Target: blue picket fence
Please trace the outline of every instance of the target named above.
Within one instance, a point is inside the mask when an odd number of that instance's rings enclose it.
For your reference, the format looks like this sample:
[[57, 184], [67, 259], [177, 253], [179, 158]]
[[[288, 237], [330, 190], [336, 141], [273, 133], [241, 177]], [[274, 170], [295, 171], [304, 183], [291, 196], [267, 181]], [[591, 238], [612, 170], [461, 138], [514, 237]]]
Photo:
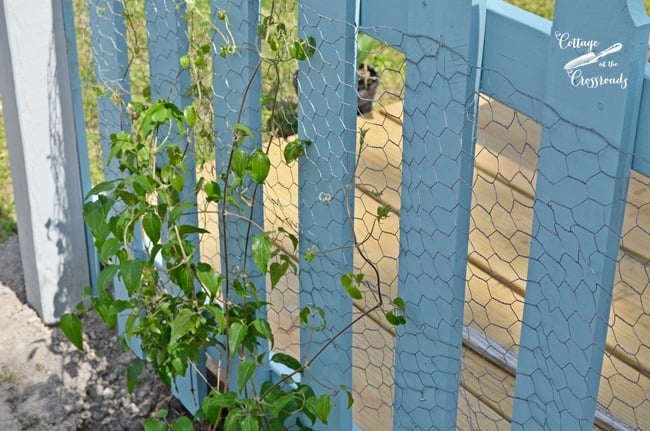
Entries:
[[[351, 323], [354, 304], [341, 290], [336, 275], [353, 271], [353, 249], [339, 246], [355, 242], [348, 219], [355, 202], [346, 194], [335, 192], [354, 182], [357, 146], [356, 35], [361, 30], [406, 54], [399, 251], [399, 294], [407, 303], [406, 325], [398, 329], [395, 348], [393, 416], [392, 430], [456, 430], [462, 356], [463, 324], [478, 98], [482, 93], [535, 120], [542, 127], [524, 309], [511, 420], [513, 430], [582, 430], [593, 429], [630, 171], [650, 175], [650, 122], [639, 119], [650, 119], [650, 68], [646, 60], [650, 23], [640, 0], [557, 0], [553, 23], [498, 0], [478, 1], [301, 0], [299, 7], [299, 33], [317, 39], [317, 53], [299, 68], [299, 137], [314, 141], [299, 172], [299, 230], [310, 233], [300, 237], [299, 251], [339, 249], [299, 270], [300, 304], [319, 304], [328, 314], [333, 333]], [[233, 123], [244, 123], [255, 131], [261, 130], [261, 80], [248, 82], [257, 61], [259, 0], [211, 0], [212, 11], [227, 10], [231, 22], [243, 24], [230, 28], [240, 48], [237, 55], [212, 60], [217, 169], [227, 161]], [[128, 49], [122, 1], [89, 0], [95, 79], [106, 91], [98, 100], [101, 141], [106, 156], [110, 134], [129, 127], [126, 112], [113, 100], [114, 93], [128, 101], [130, 90]], [[179, 57], [189, 51], [183, 5], [169, 0], [145, 0], [152, 99], [166, 98], [183, 107], [189, 104], [187, 71], [180, 68]], [[353, 385], [352, 366], [353, 337], [351, 332], [340, 337], [313, 365], [311, 378], [328, 386]], [[194, 375], [177, 383], [176, 394], [191, 411], [195, 409], [204, 391]], [[332, 430], [354, 429], [352, 413], [339, 398], [329, 423]], [[229, 254], [241, 256], [246, 223], [229, 225]], [[309, 340], [314, 351], [328, 339], [318, 333]], [[253, 219], [263, 226], [261, 195]], [[246, 92], [243, 119], [237, 120], [239, 104]], [[251, 145], [262, 144], [259, 131]], [[118, 174], [109, 167], [107, 179]], [[334, 197], [325, 202], [323, 192]]]

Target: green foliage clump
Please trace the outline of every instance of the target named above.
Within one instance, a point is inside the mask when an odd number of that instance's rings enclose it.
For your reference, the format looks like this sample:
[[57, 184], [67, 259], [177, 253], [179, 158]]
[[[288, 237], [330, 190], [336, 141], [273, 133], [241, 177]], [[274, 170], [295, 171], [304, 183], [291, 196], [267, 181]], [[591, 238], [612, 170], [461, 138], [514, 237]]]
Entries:
[[[151, 101], [144, 88], [142, 101], [132, 101], [123, 106], [132, 121], [131, 128], [112, 135], [108, 161], [122, 173], [118, 178], [100, 182], [87, 194], [83, 217], [91, 232], [102, 266], [94, 293], [86, 289], [87, 304], [81, 303], [77, 310], [84, 314], [94, 310], [110, 328], [123, 321], [121, 340], [126, 348], [136, 340], [143, 355], [126, 369], [127, 390], [133, 391], [145, 364], [150, 364], [167, 385], [197, 366], [206, 347], [218, 347], [226, 376], [209, 390], [194, 418], [228, 431], [283, 430], [289, 427], [306, 430], [317, 423], [327, 424], [335, 395], [346, 394], [349, 409], [353, 402], [350, 389], [344, 386], [320, 391], [297, 378], [344, 332], [351, 330], [352, 324], [378, 310], [382, 303], [368, 309], [324, 343], [318, 351], [301, 361], [285, 353], [273, 353], [274, 336], [263, 311], [268, 304], [263, 297], [261, 280], [268, 278], [272, 290], [287, 274], [296, 271], [298, 237], [281, 228], [267, 232], [250, 219], [259, 187], [265, 184], [272, 168], [267, 149], [253, 144], [254, 133], [245, 124], [234, 124], [231, 129], [232, 143], [225, 169], [212, 179], [200, 177], [195, 183], [193, 168], [186, 160], [194, 139], [210, 132], [209, 109], [203, 95], [212, 93], [205, 85], [206, 60], [215, 48], [226, 58], [238, 50], [227, 29], [228, 18], [226, 13], [217, 15], [226, 25], [223, 48], [190, 42], [191, 52], [179, 59], [181, 66], [191, 71], [193, 104], [182, 108], [166, 100]], [[209, 212], [218, 218], [221, 232], [227, 232], [232, 219], [246, 222], [245, 253], [237, 260], [223, 265], [230, 270], [219, 271], [199, 258], [198, 237], [210, 233], [196, 224], [196, 215], [203, 211], [196, 203], [200, 195], [216, 209]], [[297, 38], [270, 14], [259, 27], [260, 42], [275, 46], [270, 55], [261, 57], [250, 81], [263, 69], [280, 71], [283, 63], [303, 61], [314, 54], [317, 42], [311, 37]], [[193, 430], [192, 420], [184, 416], [170, 424], [165, 410], [144, 422], [145, 430]], [[326, 312], [314, 305], [300, 309], [300, 324], [318, 333], [327, 329]], [[81, 319], [76, 313], [64, 314], [59, 326], [77, 348], [84, 348]], [[296, 163], [309, 150], [312, 141], [297, 139], [283, 145], [284, 164]], [[363, 275], [352, 273], [341, 276], [342, 293], [361, 300]], [[263, 101], [271, 116], [285, 110], [277, 84], [268, 88]], [[385, 316], [390, 325], [404, 324], [405, 303], [396, 297]], [[294, 126], [281, 127], [267, 120], [263, 132], [271, 137], [288, 136]], [[267, 379], [270, 362], [286, 366], [289, 372], [274, 381]], [[377, 222], [389, 216], [390, 208], [378, 208]], [[307, 262], [328, 251], [307, 250]], [[121, 283], [127, 297], [116, 295], [112, 283]], [[229, 256], [228, 241], [223, 239], [221, 254]], [[277, 245], [288, 239], [293, 248], [289, 251]], [[244, 101], [233, 101], [244, 107]]]

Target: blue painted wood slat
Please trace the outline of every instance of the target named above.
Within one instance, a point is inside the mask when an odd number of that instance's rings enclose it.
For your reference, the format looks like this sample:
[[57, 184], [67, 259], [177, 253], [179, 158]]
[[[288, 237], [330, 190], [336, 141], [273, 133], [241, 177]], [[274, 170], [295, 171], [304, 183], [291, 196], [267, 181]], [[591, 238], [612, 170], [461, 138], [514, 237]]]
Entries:
[[406, 302], [406, 325], [397, 329], [395, 356], [395, 384], [394, 429], [422, 429], [455, 430], [460, 370], [464, 295], [474, 147], [472, 136], [475, 123], [475, 54], [470, 51], [477, 45], [472, 40], [472, 1], [449, 0], [436, 2], [414, 2], [409, 4], [409, 32], [412, 36], [407, 38], [406, 86], [404, 104], [404, 136], [400, 229], [399, 294]]
[[[109, 165], [108, 160], [111, 144], [110, 135], [123, 130], [130, 131], [130, 120], [123, 106], [114, 102], [114, 98], [118, 98], [127, 104], [130, 99], [130, 83], [128, 67], [128, 56], [123, 2], [115, 0], [89, 0], [89, 16], [93, 57], [94, 72], [96, 84], [102, 89], [101, 95], [97, 97], [97, 109], [99, 121], [99, 129], [105, 180], [117, 179], [120, 174], [117, 165], [117, 160], [113, 159]], [[121, 279], [115, 276], [114, 280], [115, 298], [126, 299], [128, 295]], [[122, 315], [118, 317], [118, 331], [122, 332], [127, 317]]]
[[[257, 28], [259, 21], [259, 0], [211, 0], [212, 22], [225, 34], [231, 33], [236, 45], [236, 52], [223, 59], [219, 54], [220, 48], [229, 43], [217, 32], [213, 31], [213, 45], [217, 51], [213, 56], [213, 72], [216, 160], [216, 170], [218, 176], [226, 172], [233, 145], [233, 126], [238, 123], [248, 127], [254, 136], [245, 140], [241, 149], [247, 151], [262, 147], [261, 138], [261, 71], [258, 67]], [[220, 215], [219, 222], [221, 261], [222, 273], [229, 272], [231, 284], [233, 276], [240, 275], [244, 269], [250, 281], [254, 281], [260, 300], [265, 302], [266, 294], [266, 278], [262, 276], [253, 260], [249, 259], [243, 268], [242, 256], [251, 256], [251, 243], [254, 236], [261, 231], [254, 225], [264, 226], [263, 209], [263, 188], [259, 186], [254, 198], [253, 213], [244, 203], [246, 209], [243, 214], [236, 208], [228, 203], [226, 210], [233, 214], [240, 214], [254, 222], [252, 226], [243, 218], [228, 216], [225, 228]], [[270, 377], [268, 367], [259, 367], [254, 378], [257, 388]], [[237, 364], [233, 364], [230, 373], [231, 386], [236, 387]], [[228, 31], [225, 23], [218, 18], [219, 11], [227, 12]], [[259, 318], [266, 318], [266, 307], [257, 312]], [[232, 287], [229, 287], [231, 299], [236, 300]], [[249, 184], [251, 192], [254, 185]], [[221, 203], [219, 210], [224, 209]]]
[[[125, 102], [130, 101], [130, 83], [128, 71], [128, 57], [123, 5], [121, 1], [113, 0], [89, 0], [89, 14], [95, 78], [97, 84], [104, 89], [97, 101], [100, 137], [104, 164], [106, 168], [110, 151], [110, 134], [125, 130], [130, 130], [130, 122], [123, 107], [110, 100], [115, 93]], [[110, 180], [116, 178], [118, 174], [116, 162], [114, 159], [110, 165], [105, 170], [105, 179]]]
[[[593, 426], [616, 265], [642, 87], [648, 36], [648, 19], [640, 0], [613, 0], [594, 2], [587, 0], [557, 0], [555, 10], [555, 18], [549, 42], [546, 75], [546, 107], [542, 120], [543, 129], [539, 160], [528, 276], [513, 411], [512, 430], [591, 430]], [[594, 62], [586, 63], [590, 51], [603, 54]]]
[[[543, 102], [546, 86], [545, 68], [548, 53], [546, 48], [551, 37], [551, 22], [543, 18], [518, 8], [501, 0], [487, 0], [487, 19], [485, 39], [484, 58], [482, 62], [482, 71], [481, 92], [506, 104], [536, 120], [541, 118], [543, 111]], [[650, 66], [646, 63], [646, 69], [643, 93], [633, 157], [633, 169], [650, 177], [650, 123], [642, 120], [650, 117]]]
[[[147, 43], [149, 62], [151, 102], [163, 99], [172, 102], [182, 110], [191, 103], [189, 70], [181, 68], [180, 57], [189, 53], [188, 30], [184, 4], [171, 0], [146, 0], [145, 5], [145, 12], [147, 31]], [[194, 364], [198, 369], [190, 367], [184, 376], [177, 377], [172, 386], [172, 392], [190, 412], [194, 412], [199, 408], [201, 400], [206, 394], [207, 386], [199, 374], [205, 375], [205, 366], [202, 354], [198, 363]], [[173, 128], [167, 139], [176, 143], [183, 149], [187, 146], [185, 161], [188, 171], [181, 196], [184, 201], [196, 202], [194, 191], [196, 183], [196, 166], [194, 146], [192, 141], [180, 136], [177, 126], [173, 124]], [[198, 226], [198, 214], [184, 214], [179, 220], [179, 224]], [[195, 259], [199, 258], [199, 237], [196, 233], [189, 238], [196, 246]], [[161, 153], [158, 157], [161, 164], [165, 162], [166, 155]], [[167, 135], [164, 130], [160, 135]]]
[[546, 57], [551, 23], [547, 20], [501, 0], [487, 0], [486, 28], [482, 67], [481, 91], [494, 98], [535, 119], [541, 116], [541, 107], [546, 87], [545, 74]]
[[[61, 4], [68, 62], [69, 77], [73, 103], [74, 124], [76, 137], [79, 171], [81, 186], [81, 194], [82, 200], [92, 187], [88, 151], [88, 146], [81, 88], [74, 18], [74, 11], [72, 0], [64, 0]], [[86, 225], [85, 230], [90, 280], [91, 285], [95, 290], [95, 284], [100, 271], [99, 260], [89, 228]]]
[[[356, 108], [357, 104], [355, 55], [356, 51], [355, 30], [356, 2], [352, 0], [306, 0], [300, 3], [299, 24], [301, 37], [314, 37], [317, 45], [315, 54], [299, 65], [299, 136], [313, 142], [299, 166], [299, 194], [300, 306], [318, 306], [326, 312], [327, 331], [314, 333], [301, 327], [301, 358], [304, 362], [317, 352], [331, 336], [351, 323], [352, 315], [352, 302], [340, 286], [339, 276], [353, 270], [353, 255], [351, 246], [354, 242], [348, 214], [354, 214], [353, 195], [356, 137]], [[352, 330], [339, 337], [315, 362], [302, 380], [321, 393], [326, 390], [320, 384], [336, 388], [340, 385], [352, 386]], [[344, 393], [340, 393], [334, 400], [335, 405], [330, 416], [328, 429], [347, 431], [352, 429], [352, 416]], [[317, 256], [310, 262], [303, 260], [308, 249], [334, 250]]]
[[645, 73], [641, 104], [637, 129], [637, 137], [635, 141], [633, 160], [633, 169], [637, 170], [645, 175], [650, 177], [650, 123], [647, 118], [650, 118], [650, 63], [646, 63], [645, 68]]
[[[116, 0], [89, 0], [89, 17], [91, 33], [94, 72], [96, 83], [101, 89], [101, 94], [97, 99], [97, 109], [99, 121], [99, 130], [105, 180], [117, 179], [120, 175], [117, 159], [113, 159], [109, 165], [108, 158], [110, 152], [111, 142], [110, 138], [111, 134], [131, 130], [131, 122], [123, 105], [131, 101], [131, 87], [130, 83], [128, 53], [123, 2]], [[128, 299], [128, 294], [121, 278], [115, 277], [113, 281], [114, 287], [114, 294], [117, 299]], [[142, 250], [142, 236], [136, 228], [134, 242], [134, 250]], [[142, 356], [138, 338], [132, 338], [130, 346], [136, 355]], [[127, 315], [119, 314], [117, 324], [118, 332], [123, 333]], [[117, 104], [116, 99], [122, 102]], [[118, 212], [118, 208], [112, 210]]]

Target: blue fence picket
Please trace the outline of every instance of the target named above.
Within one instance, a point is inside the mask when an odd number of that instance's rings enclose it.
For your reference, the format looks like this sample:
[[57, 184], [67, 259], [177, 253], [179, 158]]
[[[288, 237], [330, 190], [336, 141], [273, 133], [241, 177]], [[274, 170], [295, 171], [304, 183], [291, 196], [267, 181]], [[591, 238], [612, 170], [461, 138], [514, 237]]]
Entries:
[[[66, 50], [68, 61], [69, 80], [70, 82], [75, 132], [77, 144], [77, 149], [82, 200], [92, 187], [85, 122], [83, 108], [76, 39], [74, 17], [74, 8], [71, 0], [65, 0], [61, 3], [64, 31], [66, 42]], [[95, 290], [95, 283], [100, 271], [99, 260], [90, 230], [86, 225], [85, 230], [90, 280], [92, 286]]]
[[[542, 120], [543, 131], [540, 151], [529, 268], [513, 409], [513, 430], [561, 429], [592, 430], [599, 385], [622, 224], [647, 51], [648, 19], [640, 0], [613, 0], [598, 3], [598, 11], [589, 0], [557, 0], [548, 53], [546, 77], [546, 107]], [[602, 56], [591, 62], [586, 54], [591, 51]]]
[[[353, 264], [351, 221], [348, 214], [354, 214], [353, 197], [348, 191], [354, 183], [357, 97], [356, 93], [355, 26], [356, 2], [347, 0], [307, 0], [300, 3], [299, 22], [299, 33], [303, 38], [314, 37], [317, 46], [315, 54], [299, 66], [299, 136], [314, 143], [307, 149], [306, 159], [299, 165], [299, 194], [300, 306], [321, 307], [326, 313], [327, 331], [313, 333], [305, 328], [301, 328], [301, 360], [306, 361], [322, 347], [330, 337], [351, 323], [353, 305], [340, 286], [339, 275], [352, 272]], [[342, 384], [352, 388], [352, 333], [348, 331], [327, 348], [313, 364], [305, 380], [318, 391], [324, 391], [321, 384], [336, 388]], [[350, 430], [352, 426], [351, 411], [347, 410], [346, 394], [340, 393], [335, 399], [329, 422], [329, 429]], [[308, 262], [303, 258], [308, 250], [330, 251]]]
[[110, 165], [107, 165], [110, 148], [110, 134], [130, 129], [130, 122], [126, 113], [122, 106], [113, 102], [112, 98], [114, 93], [127, 103], [130, 99], [130, 82], [128, 70], [128, 56], [123, 2], [116, 0], [89, 0], [89, 13], [95, 78], [96, 84], [100, 87], [101, 95], [97, 99], [97, 105], [101, 146], [105, 170], [105, 179], [110, 180], [116, 178], [118, 174], [117, 165], [114, 159]]
[[409, 32], [414, 35], [407, 39], [406, 89], [404, 103], [402, 190], [400, 225], [399, 294], [406, 302], [406, 325], [398, 328], [395, 352], [395, 386], [394, 429], [427, 429], [456, 430], [457, 404], [460, 370], [464, 295], [473, 161], [473, 121], [466, 121], [474, 117], [475, 81], [472, 47], [472, 1], [439, 1], [409, 3]]
[[[258, 36], [257, 29], [259, 18], [259, 0], [212, 0], [212, 21], [223, 33], [213, 32], [213, 46], [217, 49], [213, 61], [213, 74], [216, 158], [216, 171], [218, 175], [226, 172], [233, 146], [233, 125], [240, 124], [246, 126], [253, 134], [252, 138], [247, 138], [240, 148], [246, 151], [261, 147], [261, 70], [256, 45]], [[263, 226], [263, 190], [260, 186], [255, 194], [252, 214], [247, 211], [243, 216], [254, 221], [252, 226], [243, 218], [227, 216], [227, 227], [223, 226], [221, 215], [219, 219], [220, 249], [222, 273], [228, 272], [231, 278], [245, 270], [250, 281], [254, 280], [261, 302], [266, 300], [266, 283], [252, 259], [247, 259], [246, 268], [242, 267], [242, 256], [250, 256], [251, 242], [254, 236], [261, 231], [255, 226]], [[221, 47], [227, 47], [232, 41], [223, 39], [222, 35], [232, 35], [237, 51], [223, 58], [220, 54]], [[255, 380], [258, 385], [269, 378], [268, 368], [260, 368], [256, 371]], [[235, 385], [237, 374], [235, 365], [230, 371], [231, 384]], [[239, 210], [230, 204], [224, 209], [233, 214], [240, 214]], [[266, 318], [266, 308], [258, 312], [258, 317]], [[220, 12], [226, 12], [225, 21], [219, 18]], [[231, 299], [235, 299], [231, 287]], [[218, 210], [224, 210], [223, 204]]]
[[149, 61], [151, 100], [165, 99], [177, 104], [181, 109], [191, 104], [189, 71], [181, 66], [180, 57], [189, 53], [188, 29], [187, 21], [184, 17], [186, 11], [184, 5], [172, 0], [146, 0], [145, 5], [147, 28], [147, 44]]
[[[172, 102], [182, 110], [191, 104], [189, 71], [181, 66], [180, 57], [189, 53], [188, 34], [185, 6], [172, 0], [146, 0], [145, 8], [150, 77], [150, 93], [152, 102], [163, 99]], [[189, 411], [193, 412], [197, 410], [208, 388], [199, 374], [205, 375], [205, 364], [202, 356], [198, 362], [188, 369], [185, 375], [176, 378], [172, 387], [173, 393]], [[168, 139], [178, 144], [186, 155], [185, 160], [188, 172], [181, 195], [182, 199], [188, 202], [196, 202], [194, 191], [196, 183], [196, 169], [195, 154], [193, 142], [180, 134], [176, 125], [172, 124]], [[198, 217], [196, 213], [183, 215], [179, 220], [179, 224], [198, 226]], [[195, 259], [199, 254], [199, 236], [196, 234], [189, 237], [196, 247]], [[167, 155], [159, 154], [159, 160], [163, 164]]]
[[[131, 101], [131, 88], [129, 72], [129, 65], [123, 2], [116, 0], [89, 0], [89, 11], [94, 71], [96, 83], [99, 87], [100, 94], [97, 98], [97, 107], [99, 122], [100, 141], [103, 160], [105, 181], [119, 178], [120, 174], [117, 160], [108, 161], [111, 147], [111, 134], [131, 130], [131, 122], [124, 105]], [[115, 299], [128, 299], [128, 293], [121, 278], [115, 277], [113, 281]], [[136, 228], [133, 242], [135, 251], [143, 249], [142, 233]], [[142, 356], [139, 339], [132, 338], [129, 345], [136, 355]], [[127, 317], [124, 313], [117, 316], [118, 333], [123, 333]], [[123, 104], [115, 102], [119, 99]], [[112, 211], [119, 211], [116, 207]]]
[[[115, 0], [89, 0], [89, 12], [95, 81], [101, 92], [97, 99], [97, 107], [99, 122], [99, 129], [105, 180], [117, 179], [119, 173], [115, 159], [108, 163], [111, 142], [110, 138], [111, 134], [124, 130], [130, 130], [130, 121], [123, 106], [113, 101], [116, 96], [125, 102], [130, 101], [130, 82], [128, 70], [128, 57], [123, 2]], [[122, 299], [127, 298], [128, 294], [121, 279], [114, 277], [115, 297]], [[124, 327], [126, 316], [118, 316], [118, 328], [121, 332]]]

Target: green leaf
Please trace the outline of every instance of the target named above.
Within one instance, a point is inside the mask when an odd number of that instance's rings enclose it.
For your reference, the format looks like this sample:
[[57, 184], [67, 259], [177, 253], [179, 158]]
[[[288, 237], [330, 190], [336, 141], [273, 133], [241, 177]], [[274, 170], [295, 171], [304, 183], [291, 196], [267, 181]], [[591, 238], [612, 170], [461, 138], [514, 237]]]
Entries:
[[132, 177], [134, 189], [138, 195], [144, 195], [153, 191], [153, 188], [146, 177], [141, 175]]
[[230, 350], [231, 356], [235, 357], [234, 356], [242, 343], [247, 334], [248, 327], [238, 322], [233, 322], [230, 327], [228, 338], [228, 342]]
[[221, 393], [211, 392], [210, 395], [203, 399], [201, 409], [211, 423], [216, 423], [220, 408], [230, 408], [235, 407], [238, 403], [238, 397], [236, 393], [232, 392]]
[[253, 321], [253, 327], [258, 334], [262, 336], [262, 337], [271, 341], [271, 347], [273, 347], [273, 336], [271, 328], [267, 320], [259, 318]]
[[287, 231], [283, 228], [282, 227], [278, 227], [278, 231], [288, 236], [292, 243], [293, 248], [294, 252], [297, 248], [298, 246], [298, 238], [293, 234]]
[[120, 271], [126, 290], [131, 294], [138, 289], [141, 283], [141, 279], [143, 267], [143, 261], [139, 259], [129, 260], [125, 261], [120, 264]]
[[271, 282], [271, 288], [274, 288], [286, 272], [288, 268], [288, 264], [285, 263], [281, 264], [277, 262], [274, 262], [270, 264], [269, 270]]
[[354, 400], [352, 392], [350, 390], [343, 388], [346, 392], [347, 396], [347, 409], [349, 409], [353, 406]]
[[240, 177], [244, 177], [246, 169], [248, 165], [249, 156], [247, 152], [238, 149], [233, 152], [232, 156], [231, 169], [236, 175]]
[[117, 180], [113, 180], [109, 181], [105, 181], [98, 184], [91, 188], [89, 192], [86, 194], [85, 199], [87, 199], [90, 197], [113, 189], [115, 181]]
[[340, 278], [341, 283], [343, 287], [349, 296], [353, 299], [359, 300], [362, 299], [362, 295], [359, 289], [356, 285], [356, 280], [352, 274], [343, 274]]
[[289, 48], [290, 53], [293, 58], [303, 61], [310, 57], [314, 54], [316, 47], [316, 42], [314, 38], [310, 36], [306, 39], [299, 39], [295, 41]]
[[102, 207], [102, 203], [98, 200], [99, 201], [92, 201], [85, 204], [83, 209], [84, 217], [85, 222], [94, 234], [99, 230], [101, 225], [105, 224], [105, 215]]
[[187, 296], [191, 296], [194, 289], [193, 278], [188, 269], [187, 265], [182, 265], [168, 271], [170, 278], [176, 285], [180, 287]]
[[169, 412], [168, 411], [167, 409], [161, 409], [157, 411], [151, 416], [154, 418], [158, 418], [158, 419], [167, 417]]
[[108, 294], [104, 294], [99, 297], [95, 297], [91, 299], [93, 307], [102, 319], [110, 328], [114, 328], [117, 322], [117, 317], [115, 312], [112, 306], [113, 304], [113, 300]]
[[245, 359], [239, 366], [238, 374], [237, 379], [237, 383], [240, 393], [253, 375], [257, 367], [255, 363], [249, 359]]
[[174, 105], [168, 102], [162, 101], [158, 101], [146, 110], [142, 119], [140, 129], [141, 134], [146, 137], [162, 124], [175, 117], [178, 117], [178, 108]]
[[331, 408], [331, 400], [329, 395], [323, 393], [318, 399], [316, 411], [316, 416], [320, 419], [322, 423], [327, 424], [327, 419], [329, 415]]
[[202, 262], [197, 265], [196, 276], [202, 284], [210, 293], [211, 297], [215, 297], [221, 286], [223, 279], [222, 277], [218, 277], [211, 266]]
[[126, 336], [127, 340], [131, 339], [134, 333], [134, 328], [138, 318], [138, 314], [136, 313], [132, 313], [127, 317], [124, 328], [124, 335]]
[[187, 69], [188, 68], [190, 64], [190, 60], [188, 54], [181, 56], [179, 60], [180, 62], [180, 64], [183, 69]]
[[210, 232], [205, 229], [201, 228], [197, 226], [191, 225], [182, 225], [178, 227], [179, 230], [179, 234], [184, 237], [185, 236], [191, 234], [203, 234], [208, 233]]
[[78, 316], [70, 313], [66, 313], [61, 316], [59, 324], [63, 332], [72, 344], [80, 350], [83, 351], [83, 346], [82, 325], [80, 320]]
[[229, 411], [223, 426], [224, 431], [241, 431], [241, 421], [240, 416], [242, 413], [241, 409], [233, 409]]
[[144, 431], [165, 431], [167, 430], [167, 426], [165, 422], [159, 421], [155, 419], [147, 419], [144, 423]]
[[215, 401], [215, 396], [214, 398], [211, 393], [210, 395], [204, 398], [201, 405], [201, 410], [205, 416], [211, 424], [215, 424], [218, 418], [220, 410], [221, 410], [222, 406], [219, 406]]
[[274, 417], [278, 415], [285, 407], [295, 399], [295, 395], [290, 393], [291, 394], [286, 394], [281, 396], [276, 400], [272, 403], [270, 411], [270, 417]]
[[221, 328], [224, 328], [226, 324], [225, 316], [223, 311], [221, 307], [219, 306], [215, 306], [209, 305], [205, 307], [208, 310], [214, 315], [217, 320], [217, 322]]
[[367, 56], [375, 51], [375, 48], [379, 41], [363, 33], [358, 33], [358, 40], [357, 59], [359, 64], [363, 64]]
[[308, 36], [306, 40], [306, 53], [307, 57], [312, 57], [316, 50], [316, 41], [314, 37], [310, 36]]
[[152, 212], [149, 212], [144, 215], [142, 222], [143, 227], [146, 234], [153, 244], [157, 244], [160, 239], [161, 235], [161, 225], [162, 225], [160, 217], [156, 213]]
[[391, 325], [396, 326], [401, 325], [406, 323], [404, 316], [395, 314], [394, 312], [390, 311], [385, 313], [385, 316], [387, 320]]
[[251, 167], [251, 171], [250, 173], [252, 180], [259, 184], [263, 184], [267, 177], [270, 171], [271, 163], [268, 155], [261, 150], [257, 149], [254, 153], [250, 161]]
[[318, 400], [315, 396], [309, 396], [305, 401], [303, 413], [311, 420], [312, 424], [314, 424], [316, 420], [317, 416]]
[[310, 315], [311, 315], [311, 308], [307, 306], [300, 310], [300, 319], [301, 323], [306, 324], [308, 324]]
[[174, 319], [171, 324], [171, 328], [170, 345], [173, 345], [177, 343], [179, 339], [194, 329], [196, 325], [195, 322], [196, 315], [190, 310], [184, 307], [178, 314]]
[[194, 204], [190, 202], [186, 202], [174, 207], [170, 212], [168, 220], [168, 226], [173, 226], [177, 221], [184, 213], [187, 209], [194, 207]]
[[138, 382], [138, 378], [141, 374], [143, 370], [143, 362], [140, 358], [136, 358], [131, 362], [126, 371], [127, 387], [128, 392], [131, 393], [133, 392]]
[[236, 147], [240, 146], [243, 141], [246, 137], [254, 137], [250, 129], [244, 125], [238, 123], [233, 126], [234, 139], [234, 143]]
[[211, 181], [206, 184], [204, 189], [206, 194], [206, 198], [208, 202], [214, 202], [218, 201], [222, 199], [221, 188], [219, 184], [215, 181]]
[[377, 218], [380, 220], [387, 218], [390, 214], [391, 209], [392, 211], [392, 206], [389, 204], [386, 205], [377, 207]]
[[192, 422], [189, 418], [185, 416], [182, 416], [172, 423], [172, 430], [175, 431], [193, 431], [194, 429]]
[[273, 355], [271, 360], [277, 363], [282, 364], [295, 371], [301, 368], [301, 363], [297, 360], [291, 356], [286, 354], [281, 353], [277, 353]]
[[395, 326], [401, 325], [406, 323], [406, 320], [404, 316], [405, 308], [406, 306], [404, 300], [400, 297], [396, 297], [391, 301], [398, 309], [385, 313], [386, 318], [389, 323]]
[[267, 37], [270, 18], [269, 16], [265, 16], [263, 17], [262, 17], [260, 25], [258, 27], [258, 34], [260, 37], [260, 39], [266, 39]]
[[269, 236], [269, 232], [263, 232], [258, 234], [253, 238], [252, 247], [252, 251], [253, 259], [258, 267], [262, 272], [262, 273], [266, 273], [268, 268], [268, 263], [272, 256], [272, 242]]
[[320, 307], [304, 307], [300, 312], [300, 316], [301, 322], [307, 326], [311, 330], [315, 332], [319, 332], [324, 330], [327, 326], [324, 310]]
[[271, 417], [269, 421], [269, 431], [285, 431], [286, 429], [281, 420], [277, 417]]
[[306, 140], [296, 139], [296, 140], [289, 142], [285, 147], [283, 151], [285, 162], [288, 164], [294, 161], [300, 157], [305, 152], [305, 148], [311, 145], [312, 141]]
[[100, 253], [100, 257], [101, 261], [105, 263], [108, 262], [109, 258], [115, 255], [121, 248], [121, 243], [115, 238], [111, 237], [111, 238], [106, 239], [101, 248]]
[[184, 179], [182, 174], [178, 171], [172, 171], [170, 177], [170, 182], [173, 188], [177, 191], [182, 191], [184, 186]]
[[171, 363], [173, 370], [176, 375], [185, 375], [185, 373], [187, 366], [187, 361], [182, 358], [178, 356], [172, 356], [173, 359], [172, 359]]
[[248, 416], [243, 419], [241, 423], [241, 427], [242, 431], [258, 431], [259, 429], [259, 424], [256, 418], [255, 418], [251, 416]]
[[189, 126], [190, 127], [194, 127], [196, 120], [197, 116], [196, 111], [193, 107], [194, 106], [188, 105], [190, 106], [185, 107], [184, 112], [183, 112], [185, 120]]

